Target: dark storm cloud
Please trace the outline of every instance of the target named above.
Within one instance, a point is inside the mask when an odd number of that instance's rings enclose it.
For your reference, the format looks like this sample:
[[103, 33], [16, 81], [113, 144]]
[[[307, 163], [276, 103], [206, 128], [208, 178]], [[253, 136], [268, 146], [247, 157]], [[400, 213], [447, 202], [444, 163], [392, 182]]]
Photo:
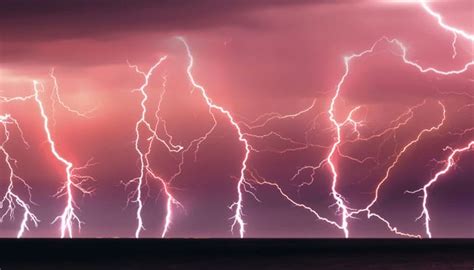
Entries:
[[96, 38], [120, 32], [135, 31], [170, 31], [184, 29], [198, 29], [224, 25], [247, 26], [252, 25], [252, 19], [247, 16], [248, 12], [261, 10], [272, 7], [284, 7], [292, 5], [340, 3], [345, 1], [337, 0], [249, 0], [165, 0], [161, 1], [145, 0], [99, 0], [95, 1], [79, 0], [6, 0], [0, 2], [0, 25], [1, 37], [3, 41], [19, 41], [43, 40], [85, 37]]

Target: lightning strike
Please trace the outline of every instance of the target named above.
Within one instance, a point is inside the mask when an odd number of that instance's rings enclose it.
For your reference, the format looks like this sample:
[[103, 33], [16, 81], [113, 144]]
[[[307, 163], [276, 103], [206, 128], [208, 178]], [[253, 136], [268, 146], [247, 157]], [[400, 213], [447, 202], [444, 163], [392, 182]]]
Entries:
[[[250, 144], [244, 136], [238, 123], [234, 119], [231, 113], [227, 110], [220, 106], [215, 104], [209, 97], [204, 87], [196, 82], [192, 73], [194, 61], [190, 48], [184, 38], [178, 36], [178, 39], [184, 44], [189, 62], [187, 69], [187, 75], [194, 88], [199, 90], [203, 98], [210, 110], [216, 110], [225, 115], [238, 134], [239, 141], [244, 144], [245, 152], [241, 165], [240, 174], [237, 185], [237, 200], [229, 207], [234, 210], [232, 229], [237, 225], [239, 226], [239, 234], [242, 239], [244, 237], [245, 229], [245, 223], [243, 219], [243, 193], [245, 189], [246, 182], [245, 175], [247, 168], [247, 163], [251, 150]], [[213, 112], [211, 111], [214, 121], [216, 121]]]
[[[32, 212], [31, 205], [32, 203], [31, 198], [31, 191], [32, 187], [22, 178], [15, 171], [17, 160], [11, 157], [10, 153], [7, 151], [6, 146], [10, 139], [10, 130], [8, 129], [8, 125], [14, 125], [20, 133], [23, 134], [16, 120], [6, 113], [5, 115], [0, 115], [0, 122], [3, 128], [3, 133], [5, 138], [0, 145], [0, 151], [4, 157], [4, 161], [8, 168], [9, 173], [7, 190], [0, 200], [0, 209], [3, 213], [0, 216], [0, 223], [2, 223], [7, 215], [10, 219], [14, 218], [16, 207], [19, 207], [23, 212], [20, 227], [17, 233], [17, 238], [23, 237], [25, 230], [29, 230], [29, 224], [33, 224], [36, 228], [38, 226], [39, 220], [36, 215]], [[28, 193], [28, 201], [20, 197], [14, 190], [16, 186], [15, 182], [18, 182], [26, 188]], [[22, 135], [21, 135], [25, 145], [28, 146]]]
[[[427, 73], [429, 72], [443, 76], [460, 74], [466, 72], [474, 63], [474, 59], [467, 63], [462, 68], [451, 70], [443, 70], [432, 67], [424, 67], [408, 59], [406, 46], [397, 39], [390, 39], [385, 36], [378, 40], [368, 49], [359, 53], [354, 54], [344, 58], [344, 62], [345, 70], [336, 87], [335, 95], [332, 97], [328, 112], [329, 118], [336, 130], [336, 139], [327, 157], [326, 161], [330, 168], [332, 176], [332, 193], [338, 207], [342, 212], [342, 220], [341, 222], [345, 237], [349, 237], [348, 222], [348, 218], [352, 215], [346, 206], [344, 198], [337, 192], [338, 173], [334, 162], [334, 158], [339, 146], [342, 142], [341, 131], [342, 127], [348, 123], [352, 124], [357, 131], [357, 125], [353, 125], [351, 114], [355, 111], [352, 110], [346, 120], [342, 122], [338, 122], [335, 116], [335, 105], [341, 91], [342, 86], [350, 72], [350, 65], [351, 61], [358, 59], [374, 52], [379, 43], [383, 41], [389, 44], [394, 45], [402, 52], [399, 55], [404, 63], [415, 68], [422, 73]], [[425, 1], [419, 1], [426, 11], [437, 19], [439, 25], [445, 29], [453, 33], [464, 37], [472, 41], [474, 37], [461, 30], [445, 24], [441, 16], [430, 8]], [[387, 171], [386, 177], [381, 181], [377, 187], [376, 192], [378, 195], [378, 190], [387, 177], [390, 171], [395, 165], [393, 164]], [[377, 199], [377, 195], [365, 210], [370, 214], [369, 208], [374, 204]], [[417, 141], [417, 139], [406, 146], [399, 155], [403, 153], [406, 149]], [[443, 122], [433, 129], [437, 129], [444, 123], [445, 117], [443, 116]], [[443, 114], [445, 115], [445, 109], [442, 103], [439, 104], [443, 107]], [[424, 132], [421, 132], [417, 138], [418, 139]], [[351, 213], [359, 213], [359, 210]], [[432, 129], [425, 131], [428, 132]]]
[[53, 220], [53, 223], [59, 221], [61, 238], [68, 236], [69, 238], [73, 238], [73, 226], [75, 222], [80, 231], [82, 222], [76, 213], [78, 209], [74, 196], [75, 190], [85, 195], [89, 195], [93, 193], [93, 189], [84, 185], [88, 181], [95, 180], [91, 177], [82, 175], [79, 172], [91, 166], [90, 160], [83, 166], [79, 167], [75, 167], [73, 163], [60, 154], [57, 149], [56, 142], [53, 138], [50, 128], [50, 119], [47, 114], [45, 106], [39, 95], [44, 91], [44, 87], [39, 82], [35, 81], [33, 82], [34, 94], [34, 100], [38, 106], [43, 123], [43, 128], [52, 154], [65, 168], [65, 183], [57, 192], [54, 196], [59, 197], [66, 196], [66, 205], [61, 215], [57, 217]]
[[[147, 90], [150, 78], [153, 73], [168, 57], [163, 55], [147, 72], [140, 71], [137, 66], [128, 65], [132, 68], [139, 74], [143, 76], [144, 80], [143, 84], [136, 91], [140, 93], [142, 97], [140, 105], [141, 109], [140, 117], [135, 126], [135, 139], [134, 143], [136, 152], [139, 156], [140, 168], [140, 173], [138, 177], [133, 179], [126, 183], [127, 186], [132, 183], [136, 183], [136, 188], [128, 198], [137, 204], [136, 218], [137, 220], [137, 227], [135, 233], [135, 237], [139, 239], [141, 231], [145, 229], [143, 224], [142, 211], [144, 205], [143, 192], [142, 190], [145, 185], [147, 175], [158, 181], [163, 185], [163, 190], [167, 198], [165, 222], [161, 236], [165, 237], [171, 223], [173, 212], [173, 205], [181, 206], [181, 204], [174, 198], [169, 189], [168, 182], [154, 172], [151, 168], [149, 157], [152, 151], [153, 141], [157, 140], [167, 148], [169, 152], [177, 153], [184, 149], [182, 146], [173, 144], [172, 139], [168, 132], [165, 130], [168, 140], [163, 139], [158, 135], [157, 130], [160, 121], [159, 112], [161, 109], [161, 104], [166, 87], [161, 94], [155, 114], [157, 122], [154, 128], [150, 122], [146, 119], [147, 112], [147, 108], [146, 104], [149, 98]], [[145, 128], [149, 133], [148, 137], [144, 137], [140, 131], [141, 128]], [[146, 150], [143, 150], [139, 145], [146, 141]]]
[[466, 32], [465, 31], [449, 25], [444, 22], [444, 19], [441, 14], [440, 14], [436, 12], [428, 5], [428, 1], [426, 0], [419, 0], [420, 3], [423, 9], [431, 16], [435, 18], [439, 26], [440, 26], [447, 31], [448, 31], [456, 35], [456, 36], [459, 35], [470, 41], [474, 41], [474, 35]]
[[96, 107], [86, 112], [82, 112], [72, 108], [63, 101], [60, 95], [59, 90], [59, 85], [57, 81], [57, 79], [54, 73], [54, 68], [53, 68], [50, 73], [50, 78], [52, 79], [53, 83], [53, 89], [50, 96], [51, 101], [52, 113], [51, 111], [52, 116], [52, 120], [53, 124], [55, 120], [56, 108], [56, 103], [58, 103], [61, 107], [65, 109], [69, 112], [83, 118], [89, 118], [91, 113], [95, 111]]
[[417, 190], [411, 191], [406, 191], [406, 193], [414, 194], [416, 193], [423, 192], [423, 205], [422, 203], [423, 209], [421, 215], [417, 219], [424, 217], [425, 223], [425, 231], [429, 238], [432, 238], [432, 235], [430, 227], [430, 220], [431, 220], [427, 204], [428, 198], [428, 189], [437, 182], [439, 178], [447, 174], [450, 170], [450, 169], [456, 165], [455, 157], [459, 155], [464, 152], [472, 151], [474, 147], [474, 141], [470, 141], [466, 146], [454, 149], [450, 147], [446, 147], [445, 150], [450, 150], [451, 152], [445, 162], [445, 166], [439, 171], [421, 188]]
[[[271, 123], [282, 120], [293, 120], [311, 112], [316, 106], [316, 99], [307, 107], [295, 113], [285, 115], [274, 112], [264, 114], [251, 121], [239, 121], [235, 115], [212, 100], [204, 86], [198, 83], [193, 75], [194, 58], [189, 45], [183, 37], [176, 38], [185, 46], [187, 60], [186, 75], [194, 90], [198, 90], [208, 109], [212, 122], [211, 127], [200, 137], [193, 140], [186, 146], [173, 143], [174, 138], [168, 131], [166, 121], [159, 115], [166, 90], [165, 76], [153, 120], [146, 118], [150, 111], [147, 105], [150, 100], [148, 89], [151, 77], [168, 57], [164, 55], [145, 72], [134, 65], [128, 65], [144, 79], [139, 88], [132, 90], [140, 94], [140, 116], [135, 123], [134, 149], [139, 159], [139, 175], [125, 183], [126, 188], [133, 184], [134, 188], [128, 196], [127, 204], [132, 201], [136, 206], [136, 222], [135, 237], [139, 238], [145, 228], [142, 214], [146, 199], [144, 193], [150, 178], [158, 182], [166, 198], [165, 213], [161, 237], [167, 237], [173, 221], [175, 208], [184, 206], [173, 196], [171, 184], [182, 172], [184, 164], [184, 154], [194, 149], [195, 160], [201, 145], [215, 129], [218, 123], [216, 116], [222, 114], [235, 131], [244, 151], [236, 181], [236, 198], [229, 208], [233, 212], [231, 228], [232, 233], [237, 226], [241, 238], [245, 236], [247, 223], [244, 219], [244, 195], [248, 194], [261, 203], [256, 194], [256, 185], [272, 187], [290, 205], [303, 209], [321, 221], [338, 228], [347, 239], [351, 236], [349, 221], [364, 212], [368, 219], [375, 219], [385, 225], [392, 232], [399, 236], [421, 238], [420, 235], [400, 231], [388, 218], [376, 213], [372, 209], [380, 199], [381, 190], [404, 157], [429, 134], [439, 131], [446, 124], [446, 108], [443, 102], [438, 101], [442, 116], [439, 122], [418, 132], [415, 137], [399, 148], [394, 135], [415, 117], [415, 110], [426, 104], [426, 100], [410, 107], [389, 124], [389, 126], [364, 137], [361, 129], [366, 123], [357, 116], [364, 106], [355, 106], [342, 118], [336, 116], [337, 105], [347, 79], [351, 72], [351, 66], [353, 62], [373, 54], [384, 45], [393, 54], [399, 57], [401, 62], [413, 70], [423, 74], [434, 74], [440, 76], [449, 76], [463, 74], [471, 70], [474, 65], [474, 58], [458, 68], [450, 69], [420, 65], [409, 57], [407, 46], [399, 40], [383, 36], [367, 49], [344, 57], [344, 71], [339, 78], [327, 109], [313, 118], [314, 126], [305, 132], [306, 141], [297, 140], [268, 129]], [[290, 197], [279, 184], [266, 180], [249, 166], [250, 155], [265, 152], [270, 152], [281, 155], [310, 148], [320, 148], [327, 152], [319, 163], [300, 167], [289, 181], [293, 181], [307, 171], [311, 172], [309, 179], [297, 185], [298, 190], [314, 183], [317, 171], [327, 168], [330, 174], [330, 193], [341, 219], [335, 220], [322, 216], [314, 209]], [[82, 171], [93, 165], [90, 160], [83, 166], [77, 167], [58, 150], [52, 129], [55, 123], [56, 106], [59, 105], [68, 112], [80, 117], [88, 117], [95, 109], [84, 113], [64, 103], [60, 95], [59, 85], [52, 69], [50, 75], [54, 85], [50, 95], [51, 109], [47, 108], [42, 96], [45, 92], [42, 84], [33, 80], [34, 95], [7, 97], [0, 96], [0, 103], [34, 100], [39, 109], [42, 125], [51, 154], [64, 168], [65, 180], [54, 197], [67, 197], [63, 212], [52, 221], [60, 223], [60, 238], [73, 237], [74, 224], [80, 229], [83, 223], [77, 213], [80, 209], [76, 202], [76, 194], [89, 195], [95, 191], [87, 183], [95, 179], [90, 176], [81, 175]], [[0, 151], [8, 171], [8, 183], [6, 191], [0, 199], [0, 224], [7, 217], [13, 219], [17, 210], [23, 211], [17, 238], [22, 237], [31, 225], [37, 226], [40, 221], [32, 209], [32, 187], [17, 173], [16, 160], [8, 150], [12, 134], [20, 134], [23, 144], [28, 146], [17, 120], [9, 114], [1, 114], [0, 118], [3, 134]], [[387, 165], [373, 192], [373, 197], [367, 205], [360, 208], [352, 208], [349, 201], [340, 193], [341, 174], [337, 165], [338, 159], [345, 159], [360, 165], [371, 162], [379, 167]], [[444, 165], [423, 187], [405, 193], [414, 194], [423, 193], [422, 211], [418, 219], [424, 218], [425, 234], [431, 239], [430, 216], [428, 206], [429, 190], [442, 176], [447, 175], [456, 164], [460, 154], [474, 150], [474, 140], [459, 148], [445, 147], [451, 152], [444, 161], [436, 163]], [[387, 163], [380, 165], [378, 156], [354, 157], [344, 151], [343, 146], [384, 138], [383, 144], [390, 133], [397, 147]], [[167, 180], [153, 169], [150, 156], [156, 142], [165, 147], [170, 154], [180, 155], [178, 170]], [[474, 35], [446, 23], [442, 15], [431, 8], [426, 0], [417, 0], [423, 11], [435, 20], [439, 27], [452, 35], [452, 59], [458, 57], [457, 44], [461, 38], [474, 43]], [[331, 127], [323, 131], [330, 130], [332, 140], [329, 146], [308, 142], [308, 133], [316, 129], [316, 120], [327, 115]], [[258, 147], [252, 144], [254, 139], [263, 141], [270, 138], [275, 139], [287, 146], [282, 149]], [[459, 132], [447, 132], [451, 135], [464, 136], [470, 133], [474, 128], [469, 128]], [[26, 199], [19, 195], [19, 187], [29, 194]], [[468, 93], [460, 93], [471, 97]]]

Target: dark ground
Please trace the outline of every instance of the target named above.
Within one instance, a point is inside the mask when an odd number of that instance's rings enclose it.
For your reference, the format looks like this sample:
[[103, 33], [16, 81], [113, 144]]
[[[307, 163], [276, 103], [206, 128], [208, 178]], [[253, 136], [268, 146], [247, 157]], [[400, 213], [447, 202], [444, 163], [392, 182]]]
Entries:
[[78, 239], [70, 240], [48, 239], [1, 239], [0, 244], [0, 270], [21, 269], [156, 269], [267, 269], [277, 270], [282, 269], [427, 269], [474, 269], [474, 239], [403, 240], [387, 239], [245, 239], [173, 239], [169, 240], [147, 239]]

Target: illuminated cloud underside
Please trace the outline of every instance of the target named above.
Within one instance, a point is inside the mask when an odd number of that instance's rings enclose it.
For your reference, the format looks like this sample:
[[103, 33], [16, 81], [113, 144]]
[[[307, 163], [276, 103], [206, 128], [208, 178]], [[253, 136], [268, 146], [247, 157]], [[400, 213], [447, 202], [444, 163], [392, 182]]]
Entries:
[[[272, 208], [265, 198], [270, 196], [280, 204], [275, 209], [289, 207], [300, 217], [313, 217], [304, 227], [322, 224], [334, 233], [325, 237], [359, 237], [352, 225], [362, 219], [396, 237], [437, 237], [433, 225], [432, 192], [443, 178], [453, 175], [472, 180], [472, 176], [459, 176], [457, 164], [472, 157], [474, 122], [457, 118], [457, 114], [468, 113], [474, 107], [472, 87], [473, 52], [467, 53], [460, 51], [459, 44], [474, 44], [474, 34], [451, 24], [426, 1], [421, 0], [407, 7], [420, 9], [435, 31], [452, 37], [445, 52], [458, 66], [425, 64], [410, 53], [413, 48], [387, 32], [365, 49], [352, 48], [356, 52], [332, 61], [341, 61], [342, 69], [333, 81], [337, 84], [323, 94], [315, 93], [310, 103], [300, 107], [287, 104], [289, 113], [267, 112], [252, 113], [235, 110], [238, 101], [220, 96], [210, 79], [223, 80], [220, 76], [209, 76], [201, 67], [214, 53], [200, 53], [194, 46], [193, 37], [167, 38], [174, 50], [169, 52], [162, 50], [149, 68], [142, 71], [141, 65], [127, 64], [140, 81], [126, 84], [133, 86], [127, 106], [118, 110], [137, 109], [132, 120], [118, 117], [104, 119], [107, 126], [118, 123], [126, 138], [121, 147], [133, 147], [123, 159], [131, 180], [111, 172], [118, 181], [106, 180], [108, 185], [99, 184], [105, 173], [100, 168], [116, 157], [100, 159], [78, 156], [76, 146], [68, 146], [68, 139], [58, 133], [66, 126], [64, 117], [72, 117], [82, 123], [93, 123], [104, 116], [100, 104], [92, 108], [70, 103], [53, 69], [46, 80], [29, 80], [31, 92], [21, 95], [14, 91], [2, 91], [0, 98], [0, 122], [3, 128], [0, 149], [3, 159], [0, 211], [2, 225], [9, 226], [4, 236], [17, 237], [41, 235], [66, 237], [83, 236], [102, 236], [100, 228], [88, 234], [81, 231], [90, 222], [100, 223], [101, 213], [97, 212], [88, 220], [89, 205], [98, 203], [100, 188], [112, 190], [118, 186], [123, 194], [123, 204], [113, 196], [102, 198], [116, 203], [122, 217], [110, 216], [117, 228], [120, 222], [135, 227], [121, 230], [112, 234], [123, 237], [166, 237], [183, 236], [187, 224], [195, 224], [187, 219], [195, 207], [186, 192], [194, 192], [190, 185], [201, 188], [210, 182], [200, 180], [199, 174], [228, 168], [227, 179], [217, 179], [204, 198], [206, 207], [227, 209], [228, 213], [221, 217], [230, 236], [278, 237], [283, 235], [252, 231], [252, 224], [266, 224], [255, 215], [254, 206]], [[365, 61], [374, 61], [378, 56], [417, 76], [430, 78], [432, 84], [446, 80], [450, 91], [435, 91], [436, 95], [414, 98], [393, 117], [379, 121], [383, 126], [369, 130], [373, 104], [360, 102], [348, 95], [353, 95], [354, 75]], [[431, 172], [425, 163], [418, 166], [421, 175], [427, 179], [417, 179], [418, 186], [406, 185], [398, 200], [402, 201], [413, 200], [414, 195], [421, 196], [416, 202], [421, 212], [418, 217], [401, 221], [399, 215], [383, 210], [381, 201], [387, 196], [386, 187], [400, 180], [399, 172], [410, 158], [431, 139], [437, 152], [431, 159]], [[43, 202], [36, 203], [37, 182], [28, 178], [18, 143], [24, 148], [30, 148], [30, 137], [38, 140], [44, 156], [51, 160], [49, 169], [56, 178], [42, 177], [41, 181], [55, 181], [54, 204], [61, 204], [60, 214], [52, 217], [45, 214]], [[360, 194], [360, 200], [348, 191], [349, 176], [359, 170], [366, 170], [366, 179], [372, 179], [371, 188]], [[290, 155], [299, 155], [307, 164], [287, 164], [288, 173], [271, 161], [257, 162], [263, 156], [281, 160]], [[42, 127], [35, 129], [22, 122], [22, 116], [16, 117], [14, 108], [30, 105], [29, 116]], [[318, 194], [327, 193], [327, 204], [316, 204], [302, 196], [318, 187]], [[97, 149], [107, 148], [117, 134], [105, 132]], [[196, 219], [196, 224], [222, 224], [210, 218], [212, 210]], [[225, 200], [215, 205], [211, 199], [222, 194], [217, 185], [227, 184]], [[288, 132], [285, 127], [309, 118], [304, 128]], [[175, 123], [182, 113], [192, 120], [189, 124], [180, 126]], [[231, 163], [210, 160], [216, 154], [233, 158]], [[187, 94], [172, 93], [180, 82], [188, 87]], [[189, 236], [222, 236], [205, 227], [202, 234]], [[181, 99], [191, 99], [193, 104], [186, 107], [173, 104]], [[233, 152], [217, 146], [221, 137]], [[420, 118], [424, 111], [429, 111], [430, 119], [425, 121]], [[462, 209], [469, 212], [469, 202], [461, 201]], [[207, 159], [205, 170], [194, 168]], [[232, 38], [223, 41], [224, 47], [232, 46]], [[461, 98], [463, 104], [453, 103], [453, 97]], [[11, 76], [2, 86], [17, 81]], [[292, 235], [294, 228], [288, 228], [284, 236]], [[469, 86], [457, 90], [457, 84]], [[102, 127], [94, 124], [97, 133]], [[75, 165], [83, 159], [84, 166]], [[89, 134], [80, 132], [79, 138]], [[370, 228], [365, 233], [373, 236]], [[317, 134], [318, 140], [309, 139]], [[473, 237], [467, 233], [462, 237]]]

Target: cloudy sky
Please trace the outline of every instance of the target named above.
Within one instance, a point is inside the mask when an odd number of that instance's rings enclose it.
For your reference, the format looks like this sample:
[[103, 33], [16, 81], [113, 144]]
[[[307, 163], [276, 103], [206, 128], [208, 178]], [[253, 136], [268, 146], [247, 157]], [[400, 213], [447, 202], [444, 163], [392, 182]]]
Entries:
[[[214, 103], [228, 110], [241, 127], [252, 147], [245, 176], [255, 189], [242, 195], [246, 237], [344, 237], [343, 230], [318, 219], [305, 209], [292, 205], [274, 186], [255, 183], [256, 174], [279, 186], [294, 202], [307, 205], [323, 216], [340, 224], [342, 218], [331, 192], [332, 176], [327, 163], [313, 174], [314, 181], [310, 184], [312, 171], [306, 171], [293, 178], [300, 167], [318, 165], [327, 157], [336, 135], [328, 113], [337, 85], [345, 71], [344, 57], [368, 49], [381, 37], [396, 38], [405, 44], [408, 58], [422, 66], [448, 70], [460, 69], [473, 58], [473, 42], [458, 36], [455, 44], [456, 54], [453, 58], [453, 34], [445, 30], [415, 1], [328, 1], [290, 0], [114, 1], [7, 0], [0, 2], [0, 95], [7, 97], [33, 94], [33, 79], [44, 84], [43, 100], [53, 121], [49, 126], [60, 153], [78, 167], [94, 157], [95, 165], [82, 172], [96, 179], [87, 185], [94, 189], [93, 194], [84, 196], [77, 190], [72, 191], [77, 205], [76, 213], [84, 223], [79, 231], [75, 225], [72, 233], [78, 237], [134, 237], [137, 225], [135, 199], [131, 193], [136, 185], [123, 185], [140, 174], [139, 156], [134, 147], [135, 125], [141, 114], [141, 94], [133, 90], [143, 85], [143, 77], [129, 65], [136, 65], [145, 72], [165, 54], [168, 59], [150, 76], [146, 118], [154, 125], [158, 101], [165, 88], [161, 105], [159, 135], [165, 136], [163, 122], [174, 143], [186, 146], [209, 131], [214, 123], [204, 100], [185, 74], [188, 63], [185, 47], [175, 36], [185, 37], [194, 55], [193, 77], [203, 86]], [[473, 68], [459, 75], [446, 76], [421, 72], [401, 61], [401, 48], [382, 41], [371, 54], [354, 61], [335, 105], [335, 118], [342, 122], [353, 108], [362, 106], [354, 116], [360, 122], [361, 137], [368, 137], [394, 125], [396, 119], [411, 107], [420, 104], [404, 127], [367, 142], [349, 143], [357, 136], [350, 127], [344, 127], [342, 137], [347, 143], [341, 146], [334, 158], [339, 177], [337, 189], [352, 209], [364, 208], [374, 198], [374, 190], [402, 148], [423, 130], [438, 125], [443, 116], [439, 101], [446, 107], [446, 122], [440, 129], [424, 135], [400, 160], [381, 189], [373, 210], [405, 233], [426, 236], [423, 220], [416, 220], [423, 208], [420, 194], [407, 194], [403, 191], [422, 188], [443, 165], [450, 152], [444, 148], [465, 146], [473, 137], [472, 126]], [[238, 226], [231, 231], [234, 212], [230, 207], [237, 198], [237, 180], [245, 150], [227, 116], [215, 111], [217, 127], [200, 146], [184, 153], [169, 153], [163, 145], [155, 143], [150, 156], [152, 169], [167, 181], [176, 173], [183, 157], [182, 172], [169, 185], [169, 190], [183, 207], [174, 206], [167, 237], [239, 237]], [[30, 147], [23, 146], [19, 132], [14, 132], [5, 148], [17, 161], [17, 173], [31, 186], [32, 210], [41, 221], [36, 229], [32, 224], [25, 237], [60, 237], [60, 224], [51, 222], [65, 209], [66, 197], [52, 197], [65, 181], [65, 167], [52, 156], [44, 131], [37, 104], [30, 100], [23, 102], [0, 103], [0, 113], [12, 115], [18, 122]], [[473, 153], [466, 152], [456, 158], [458, 165], [430, 189], [431, 230], [434, 237], [473, 237]], [[161, 237], [166, 213], [166, 197], [159, 181], [149, 179], [143, 189], [143, 237]], [[444, 16], [446, 23], [473, 33], [473, 1], [433, 1], [428, 4]], [[380, 220], [361, 214], [349, 221], [350, 237], [395, 237]], [[297, 117], [271, 121], [266, 126], [249, 130], [246, 125], [266, 113], [293, 114], [312, 105], [311, 109]], [[55, 88], [50, 74], [53, 68], [58, 82], [61, 99], [72, 109], [83, 112], [92, 111], [86, 119], [56, 105], [54, 115], [49, 93]], [[20, 224], [23, 212], [18, 207], [14, 220], [4, 219], [0, 226], [0, 236], [15, 237]], [[0, 194], [5, 194], [8, 184], [7, 165], [1, 163]], [[14, 191], [28, 200], [26, 189], [18, 182]], [[271, 132], [275, 133], [262, 139], [254, 138]]]

